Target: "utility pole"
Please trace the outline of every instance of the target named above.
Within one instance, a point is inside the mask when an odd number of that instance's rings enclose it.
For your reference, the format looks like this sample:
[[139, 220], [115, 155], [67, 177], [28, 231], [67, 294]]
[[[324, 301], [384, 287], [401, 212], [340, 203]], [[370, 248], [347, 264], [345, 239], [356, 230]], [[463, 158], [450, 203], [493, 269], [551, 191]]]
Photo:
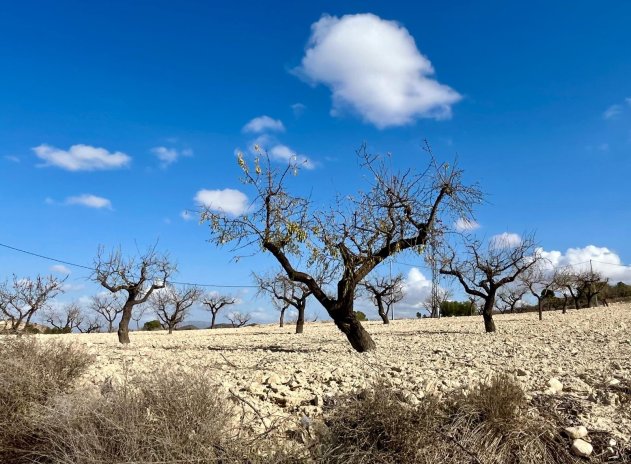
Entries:
[[[590, 268], [591, 278], [592, 280], [594, 276], [593, 265], [592, 266], [592, 261], [590, 258]], [[597, 308], [598, 306], [598, 294], [597, 294], [593, 297], [595, 297], [595, 304]], [[591, 291], [593, 292], [594, 290], [593, 286], [594, 286], [593, 280], [590, 282]]]

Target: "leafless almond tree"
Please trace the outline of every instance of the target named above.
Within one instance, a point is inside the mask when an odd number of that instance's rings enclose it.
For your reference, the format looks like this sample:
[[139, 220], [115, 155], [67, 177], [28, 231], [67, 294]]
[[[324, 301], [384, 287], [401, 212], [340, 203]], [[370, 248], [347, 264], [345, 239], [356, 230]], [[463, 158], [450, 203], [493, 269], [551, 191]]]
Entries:
[[5, 282], [0, 285], [0, 309], [2, 316], [10, 323], [4, 327], [16, 333], [19, 329], [27, 327], [35, 314], [46, 306], [54, 297], [63, 292], [63, 285], [65, 278], [60, 280], [53, 276], [43, 277], [38, 275], [35, 279], [25, 278], [19, 278], [14, 274], [11, 283]]
[[108, 333], [113, 332], [114, 323], [123, 310], [123, 302], [119, 294], [113, 293], [109, 294], [100, 294], [92, 297], [89, 306], [92, 311], [104, 319], [107, 324], [107, 329]]
[[284, 312], [290, 305], [297, 310], [296, 328], [295, 334], [303, 333], [304, 329], [305, 313], [307, 299], [312, 293], [307, 286], [301, 283], [292, 281], [283, 272], [270, 277], [263, 277], [254, 275], [260, 292], [266, 293], [270, 295], [277, 309], [281, 312], [280, 321], [280, 326], [283, 327]]
[[142, 304], [144, 305], [138, 305], [134, 307], [131, 318], [136, 322], [136, 330], [140, 330], [140, 324], [139, 324], [141, 320], [144, 316], [147, 310], [148, 309], [146, 304]]
[[389, 324], [389, 320], [388, 315], [392, 305], [402, 300], [403, 296], [403, 276], [399, 274], [391, 278], [388, 276], [380, 276], [365, 280], [361, 283], [368, 295], [376, 306], [378, 313], [384, 324]]
[[[472, 205], [480, 200], [481, 196], [477, 188], [465, 186], [461, 180], [461, 171], [452, 166], [437, 163], [428, 146], [424, 166], [419, 170], [410, 169], [393, 173], [387, 158], [370, 155], [364, 146], [358, 152], [361, 165], [367, 171], [368, 189], [353, 196], [340, 197], [331, 208], [313, 209], [308, 198], [292, 195], [287, 187], [291, 173], [297, 173], [299, 166], [293, 161], [284, 169], [274, 169], [269, 158], [263, 153], [263, 167], [258, 157], [250, 164], [241, 153], [237, 159], [244, 174], [243, 182], [253, 188], [253, 208], [237, 217], [214, 208], [205, 208], [201, 218], [210, 224], [212, 240], [218, 245], [233, 243], [234, 251], [250, 246], [267, 251], [276, 259], [291, 280], [306, 285], [356, 351], [362, 352], [374, 349], [375, 343], [355, 315], [354, 304], [358, 285], [374, 269], [388, 258], [406, 250], [422, 253], [429, 239], [457, 217], [470, 217]], [[332, 287], [320, 284], [315, 276], [324, 265], [332, 270], [338, 283]]]
[[92, 278], [112, 293], [125, 292], [125, 301], [122, 308], [122, 316], [119, 324], [118, 333], [119, 342], [127, 344], [130, 342], [129, 335], [129, 323], [135, 306], [145, 303], [154, 291], [165, 287], [169, 279], [176, 271], [176, 265], [172, 263], [168, 256], [159, 254], [154, 246], [143, 253], [133, 257], [124, 258], [120, 249], [115, 250], [106, 256], [101, 246], [94, 261]]
[[527, 236], [518, 243], [510, 243], [499, 240], [490, 240], [485, 248], [479, 240], [464, 237], [463, 256], [458, 258], [455, 251], [452, 247], [442, 251], [440, 274], [454, 277], [460, 283], [467, 294], [480, 298], [484, 302], [482, 313], [486, 332], [494, 332], [496, 329], [492, 314], [497, 294], [502, 287], [516, 281], [521, 274], [525, 272], [537, 263], [541, 257], [535, 246], [534, 236]]
[[543, 306], [545, 302], [554, 297], [554, 292], [558, 281], [553, 271], [548, 271], [540, 265], [544, 260], [540, 260], [538, 264], [532, 267], [520, 276], [520, 280], [537, 302], [538, 314], [539, 320], [541, 321], [543, 317]]
[[101, 323], [100, 318], [96, 315], [88, 316], [86, 315], [82, 320], [82, 321], [77, 327], [78, 331], [82, 333], [97, 333], [101, 331]]
[[215, 328], [216, 319], [217, 315], [222, 308], [228, 305], [233, 305], [236, 301], [236, 299], [232, 297], [212, 293], [204, 296], [202, 300], [202, 303], [211, 314], [211, 324], [210, 328], [213, 329]]
[[43, 317], [45, 322], [58, 332], [65, 333], [70, 333], [73, 329], [77, 329], [84, 321], [85, 317], [80, 306], [77, 302], [72, 302], [60, 307], [48, 307], [43, 310]]
[[498, 301], [497, 308], [502, 313], [510, 312], [514, 313], [518, 303], [522, 301], [528, 290], [525, 286], [520, 283], [514, 283], [503, 286], [497, 294]]
[[234, 328], [239, 328], [245, 326], [251, 319], [251, 315], [248, 313], [245, 314], [240, 312], [233, 312], [225, 316], [230, 322]]
[[190, 309], [199, 299], [202, 294], [201, 288], [193, 286], [177, 288], [173, 286], [168, 286], [163, 289], [154, 292], [150, 297], [149, 302], [158, 318], [164, 327], [168, 329], [168, 333], [171, 334], [178, 324], [184, 321]]

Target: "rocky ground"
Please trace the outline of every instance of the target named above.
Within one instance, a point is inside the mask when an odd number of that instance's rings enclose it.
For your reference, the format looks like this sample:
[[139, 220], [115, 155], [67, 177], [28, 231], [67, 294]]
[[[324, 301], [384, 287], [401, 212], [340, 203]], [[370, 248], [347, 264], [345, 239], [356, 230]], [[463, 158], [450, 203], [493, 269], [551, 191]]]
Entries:
[[606, 430], [626, 442], [631, 438], [631, 304], [609, 307], [544, 313], [544, 320], [540, 322], [535, 313], [502, 315], [495, 316], [498, 333], [485, 334], [481, 317], [471, 317], [412, 320], [397, 320], [388, 325], [373, 320], [365, 324], [377, 344], [377, 351], [365, 354], [355, 353], [340, 332], [330, 323], [323, 322], [306, 324], [304, 334], [295, 335], [291, 326], [281, 328], [271, 325], [234, 329], [183, 331], [168, 335], [164, 332], [138, 332], [131, 335], [132, 344], [127, 348], [118, 344], [116, 334], [73, 334], [58, 336], [40, 336], [45, 340], [60, 337], [83, 345], [96, 356], [96, 363], [84, 382], [86, 386], [101, 388], [110, 382], [115, 386], [126, 375], [161, 372], [175, 368], [206, 372], [209, 380], [249, 403], [268, 421], [281, 417], [316, 417], [325, 402], [341, 393], [357, 389], [376, 379], [384, 379], [402, 390], [410, 402], [421, 401], [428, 394], [440, 394], [453, 390], [464, 389], [496, 373], [506, 372], [515, 376], [532, 399], [554, 396], [558, 404], [567, 404], [566, 413], [573, 425], [586, 427], [588, 431]]

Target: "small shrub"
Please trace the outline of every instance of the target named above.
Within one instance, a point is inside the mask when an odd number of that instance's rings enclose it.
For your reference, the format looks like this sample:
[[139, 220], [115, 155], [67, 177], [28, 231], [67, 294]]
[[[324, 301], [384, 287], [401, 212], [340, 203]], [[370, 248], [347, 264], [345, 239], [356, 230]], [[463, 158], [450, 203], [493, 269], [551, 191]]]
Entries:
[[26, 419], [37, 407], [46, 404], [51, 397], [70, 390], [77, 378], [84, 373], [92, 362], [92, 356], [71, 345], [54, 341], [42, 343], [31, 337], [11, 338], [0, 339], [0, 411], [0, 462], [11, 462], [3, 454], [3, 450], [15, 447], [15, 441], [21, 441], [19, 435]]
[[365, 313], [361, 311], [354, 311], [354, 313], [356, 317], [359, 321], [367, 321], [367, 317]]

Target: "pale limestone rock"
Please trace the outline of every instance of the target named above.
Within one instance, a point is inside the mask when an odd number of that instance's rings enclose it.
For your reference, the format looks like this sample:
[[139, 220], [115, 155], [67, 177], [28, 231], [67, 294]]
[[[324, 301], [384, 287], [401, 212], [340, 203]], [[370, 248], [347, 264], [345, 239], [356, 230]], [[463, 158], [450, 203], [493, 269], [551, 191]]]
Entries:
[[592, 454], [593, 450], [593, 446], [589, 443], [581, 439], [575, 439], [572, 444], [571, 451], [574, 455], [581, 457], [588, 457]]

